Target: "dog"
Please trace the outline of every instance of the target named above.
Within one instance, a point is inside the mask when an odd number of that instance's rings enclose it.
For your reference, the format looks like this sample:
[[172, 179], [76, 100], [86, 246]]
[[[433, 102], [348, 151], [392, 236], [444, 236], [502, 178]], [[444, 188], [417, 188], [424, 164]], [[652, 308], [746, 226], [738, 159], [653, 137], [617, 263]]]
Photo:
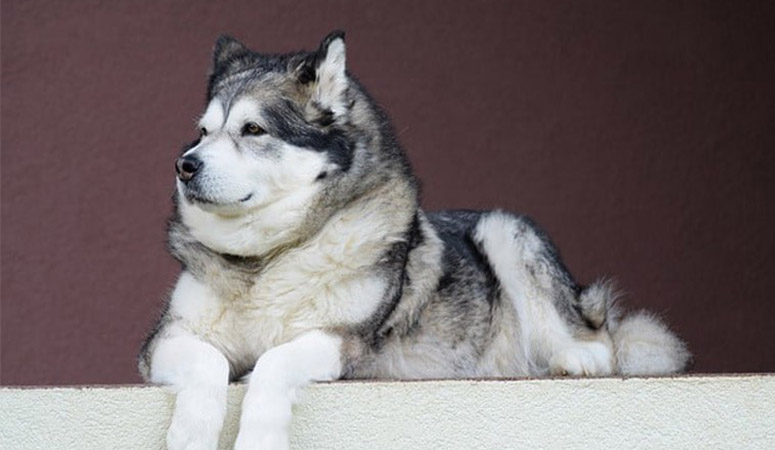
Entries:
[[623, 316], [618, 312], [615, 289], [605, 279], [584, 287], [573, 279], [547, 235], [527, 216], [501, 211], [422, 211], [418, 198], [418, 183], [388, 118], [346, 66], [344, 32], [332, 32], [316, 50], [274, 55], [254, 52], [232, 37], [222, 36], [216, 42], [207, 92], [207, 106], [199, 122], [199, 139], [187, 146], [176, 162], [175, 210], [168, 229], [170, 251], [183, 268], [161, 317], [140, 351], [139, 370], [146, 381], [174, 387], [177, 400], [166, 440], [169, 449], [216, 449], [225, 414], [227, 383], [245, 378], [248, 382], [235, 449], [287, 449], [294, 392], [310, 382], [341, 379], [414, 379], [471, 377], [584, 376], [667, 374], [683, 371], [691, 357], [685, 344], [654, 316], [644, 312]]

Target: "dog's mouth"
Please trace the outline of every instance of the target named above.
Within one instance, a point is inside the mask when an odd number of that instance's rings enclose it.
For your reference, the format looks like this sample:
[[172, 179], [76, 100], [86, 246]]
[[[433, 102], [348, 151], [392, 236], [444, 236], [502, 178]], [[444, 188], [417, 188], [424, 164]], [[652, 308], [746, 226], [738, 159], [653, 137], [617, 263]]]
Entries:
[[185, 190], [184, 195], [186, 199], [189, 203], [199, 204], [212, 205], [216, 205], [216, 202], [208, 198], [203, 197], [196, 193], [192, 192], [189, 190]]
[[254, 193], [249, 193], [243, 197], [235, 201], [230, 201], [226, 202], [218, 200], [202, 194], [199, 190], [190, 186], [182, 186], [181, 190], [186, 200], [190, 203], [205, 206], [233, 206], [245, 203], [252, 199], [254, 197]]

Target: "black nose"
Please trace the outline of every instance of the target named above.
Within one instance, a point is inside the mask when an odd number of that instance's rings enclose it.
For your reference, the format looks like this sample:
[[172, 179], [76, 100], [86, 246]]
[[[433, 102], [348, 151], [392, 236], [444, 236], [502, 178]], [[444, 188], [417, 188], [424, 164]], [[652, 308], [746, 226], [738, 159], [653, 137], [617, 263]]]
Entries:
[[181, 181], [186, 182], [192, 179], [196, 174], [202, 165], [202, 161], [194, 156], [189, 155], [184, 157], [178, 158], [175, 165], [178, 177]]

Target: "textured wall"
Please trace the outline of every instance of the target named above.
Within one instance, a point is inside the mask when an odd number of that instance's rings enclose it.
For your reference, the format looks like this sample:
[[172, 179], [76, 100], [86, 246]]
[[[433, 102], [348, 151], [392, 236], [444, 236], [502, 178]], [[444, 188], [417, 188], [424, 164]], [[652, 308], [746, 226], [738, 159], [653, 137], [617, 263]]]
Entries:
[[[316, 385], [306, 388], [301, 405], [295, 408], [291, 435], [293, 449], [336, 450], [428, 449], [445, 450], [470, 449], [688, 449], [772, 449], [775, 433], [771, 398], [775, 395], [775, 376], [750, 376], [746, 377], [702, 377], [650, 379], [529, 380], [512, 382], [444, 381], [402, 383], [356, 383]], [[0, 390], [0, 448], [22, 450], [49, 448], [66, 450], [162, 448], [174, 397], [159, 388], [127, 388]], [[229, 393], [229, 406], [220, 448], [228, 450], [236, 437], [243, 386], [233, 386]]]
[[2, 384], [47, 384], [137, 382], [133, 358], [178, 270], [164, 248], [164, 222], [170, 210], [174, 159], [181, 145], [195, 137], [194, 119], [201, 113], [211, 46], [218, 33], [230, 32], [257, 49], [276, 51], [313, 47], [333, 27], [347, 30], [350, 67], [394, 117], [400, 136], [423, 182], [426, 207], [508, 208], [530, 214], [553, 235], [572, 271], [585, 283], [602, 274], [614, 275], [628, 294], [628, 305], [662, 312], [694, 348], [697, 371], [775, 371], [775, 258], [775, 176], [775, 56], [772, 2], [668, 1], [508, 1], [477, 3], [461, 1], [312, 2], [131, 2], [8, 0], [2, 1]]

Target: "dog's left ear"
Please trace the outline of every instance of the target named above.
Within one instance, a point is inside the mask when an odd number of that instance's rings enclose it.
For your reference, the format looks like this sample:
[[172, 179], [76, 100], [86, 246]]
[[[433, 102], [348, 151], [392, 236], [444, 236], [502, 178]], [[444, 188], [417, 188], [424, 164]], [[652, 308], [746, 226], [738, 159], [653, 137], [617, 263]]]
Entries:
[[216, 41], [213, 53], [213, 71], [217, 71], [219, 69], [230, 60], [238, 55], [248, 53], [249, 51], [246, 46], [236, 39], [227, 35], [220, 35]]
[[340, 116], [346, 112], [348, 80], [346, 73], [346, 57], [344, 37], [345, 33], [341, 31], [334, 31], [324, 38], [318, 50], [312, 55], [313, 59], [307, 62], [305, 66], [300, 68], [299, 79], [302, 83], [314, 83], [312, 94], [312, 99], [317, 106], [331, 111], [334, 117]]

